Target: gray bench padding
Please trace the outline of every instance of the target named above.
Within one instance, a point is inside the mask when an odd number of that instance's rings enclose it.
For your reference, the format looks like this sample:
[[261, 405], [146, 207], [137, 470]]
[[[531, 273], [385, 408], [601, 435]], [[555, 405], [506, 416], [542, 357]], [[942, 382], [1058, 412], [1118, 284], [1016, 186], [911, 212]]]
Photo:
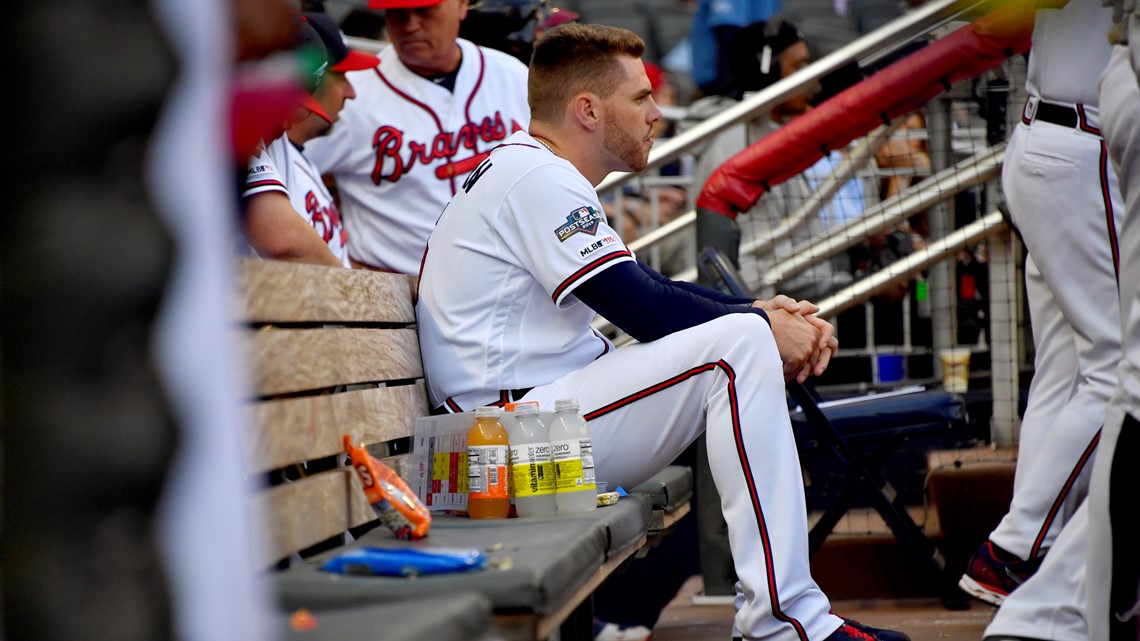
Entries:
[[660, 509], [667, 513], [671, 513], [690, 500], [693, 492], [693, 479], [692, 468], [685, 466], [668, 466], [645, 482], [633, 488], [630, 492], [646, 496], [649, 500], [653, 509]]
[[428, 538], [415, 542], [396, 540], [385, 527], [378, 527], [365, 534], [354, 544], [389, 548], [478, 548], [486, 551], [491, 562], [487, 569], [458, 573], [422, 576], [417, 578], [354, 576], [333, 574], [319, 570], [320, 565], [346, 548], [340, 548], [315, 556], [298, 565], [274, 575], [275, 587], [286, 610], [306, 607], [312, 610], [462, 592], [482, 593], [489, 598], [495, 611], [530, 611], [544, 616], [555, 610], [599, 568], [604, 558], [608, 537], [605, 525], [600, 519], [557, 517], [549, 519], [521, 519], [474, 521], [464, 517], [436, 515]]
[[312, 611], [317, 624], [313, 630], [299, 631], [292, 628], [289, 614], [278, 615], [278, 638], [287, 641], [424, 641], [469, 641], [490, 638], [486, 633], [491, 623], [491, 607], [488, 599], [480, 595], [470, 593], [449, 595], [444, 597], [421, 597], [417, 599], [354, 607]]
[[594, 511], [575, 514], [561, 515], [543, 520], [582, 519], [602, 523], [606, 532], [606, 542], [605, 555], [606, 561], [619, 554], [637, 542], [648, 530], [650, 522], [651, 508], [645, 497], [638, 495], [632, 495], [621, 498], [615, 505], [599, 507]]

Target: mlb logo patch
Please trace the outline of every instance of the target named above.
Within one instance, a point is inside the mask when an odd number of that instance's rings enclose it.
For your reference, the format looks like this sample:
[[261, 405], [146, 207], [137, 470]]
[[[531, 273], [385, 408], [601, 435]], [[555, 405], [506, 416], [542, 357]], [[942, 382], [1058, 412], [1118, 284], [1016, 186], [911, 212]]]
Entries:
[[590, 206], [585, 206], [571, 212], [566, 219], [566, 223], [557, 228], [554, 232], [562, 243], [579, 232], [592, 236], [596, 234], [602, 217], [602, 213]]

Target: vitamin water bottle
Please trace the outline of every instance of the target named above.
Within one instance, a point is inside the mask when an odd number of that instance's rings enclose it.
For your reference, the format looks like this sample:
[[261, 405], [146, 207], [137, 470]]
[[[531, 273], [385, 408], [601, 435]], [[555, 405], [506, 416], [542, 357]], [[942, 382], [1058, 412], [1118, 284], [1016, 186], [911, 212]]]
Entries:
[[480, 519], [489, 518], [507, 518], [510, 507], [508, 476], [508, 456], [509, 440], [507, 432], [499, 420], [500, 408], [487, 406], [476, 408], [476, 420], [467, 437], [468, 457], [468, 513], [470, 518]]
[[556, 473], [556, 502], [559, 513], [583, 512], [596, 509], [597, 498], [591, 437], [589, 425], [579, 412], [579, 402], [575, 399], [559, 399], [555, 405], [556, 415], [549, 428], [549, 437], [551, 442]]
[[548, 430], [539, 417], [537, 403], [521, 403], [515, 405], [512, 413], [515, 420], [507, 422], [510, 445], [511, 480], [515, 506], [518, 516], [550, 516], [557, 513], [555, 494], [555, 475]]

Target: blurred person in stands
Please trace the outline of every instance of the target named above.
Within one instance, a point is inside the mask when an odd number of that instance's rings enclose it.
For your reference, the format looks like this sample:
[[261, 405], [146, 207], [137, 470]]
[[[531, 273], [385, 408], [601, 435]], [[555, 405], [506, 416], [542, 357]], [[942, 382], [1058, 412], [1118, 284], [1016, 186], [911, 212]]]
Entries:
[[461, 24], [459, 36], [478, 45], [507, 53], [526, 65], [530, 61], [533, 45], [538, 29], [539, 21], [543, 19], [543, 0], [476, 0], [469, 3], [467, 15]]
[[[747, 284], [759, 290], [761, 277], [772, 270], [776, 264], [793, 256], [797, 246], [822, 237], [829, 227], [861, 214], [863, 207], [862, 185], [853, 180], [845, 184], [830, 205], [789, 238], [776, 244], [767, 255], [738, 254], [741, 245], [781, 225], [808, 199], [821, 179], [831, 173], [833, 159], [825, 158], [812, 169], [768, 190], [752, 210], [742, 215], [739, 221], [712, 212], [698, 211], [697, 251], [711, 245], [721, 248], [738, 267]], [[718, 112], [736, 103], [746, 95], [762, 89], [810, 64], [810, 51], [802, 33], [789, 21], [776, 18], [767, 22], [753, 24], [737, 32], [729, 56], [734, 91], [729, 94], [702, 99], [690, 107], [690, 115], [698, 118]], [[768, 117], [730, 129], [714, 139], [700, 152], [694, 172], [694, 184], [702, 188], [710, 175], [725, 162], [757, 140], [775, 131], [783, 124], [811, 109], [811, 101], [818, 88], [813, 88], [774, 107]], [[840, 260], [822, 262], [780, 283], [777, 288], [795, 298], [817, 299], [852, 281], [847, 266]]]
[[348, 73], [358, 98], [348, 103], [330, 133], [306, 144], [306, 155], [324, 173], [334, 176], [349, 242], [348, 251], [354, 266], [417, 275], [428, 235], [447, 202], [460, 188], [471, 171], [508, 135], [529, 125], [529, 109], [526, 102], [526, 66], [506, 53], [475, 44], [457, 36], [468, 9], [466, 0], [371, 0], [370, 8], [384, 9], [389, 45], [380, 51], [381, 64], [374, 69]]
[[692, 59], [691, 78], [701, 93], [706, 96], [732, 94], [737, 88], [730, 62], [730, 47], [740, 31], [749, 25], [768, 20], [782, 10], [782, 0], [699, 0], [692, 21], [689, 38]]
[[[698, 251], [709, 245], [719, 246], [740, 269], [747, 284], [758, 289], [762, 276], [809, 244], [861, 217], [869, 199], [863, 182], [858, 176], [847, 181], [816, 216], [764, 255], [737, 254], [738, 247], [781, 226], [819, 190], [844, 160], [845, 152], [837, 149], [800, 174], [768, 190], [754, 208], [737, 221], [715, 213], [698, 211]], [[757, 92], [811, 64], [811, 51], [801, 32], [792, 23], [778, 18], [749, 26], [739, 32], [730, 52], [733, 81], [737, 88], [731, 95], [708, 98], [694, 104], [690, 111], [699, 118], [729, 107], [748, 93]], [[703, 186], [706, 179], [721, 165], [744, 148], [811, 110], [820, 87], [816, 85], [774, 107], [767, 118], [728, 130], [701, 152], [694, 173], [694, 184]], [[780, 281], [775, 287], [791, 296], [819, 299], [852, 282], [856, 269], [847, 254], [841, 254]], [[865, 252], [875, 268], [913, 251], [912, 230], [906, 226], [867, 240]], [[906, 141], [889, 142], [877, 151], [876, 160], [889, 167], [930, 167], [929, 157]], [[905, 183], [888, 181], [887, 192], [891, 195]]]
[[546, 30], [565, 23], [578, 21], [581, 15], [572, 10], [556, 7], [550, 7], [546, 12], [542, 19], [536, 27], [535, 36], [536, 40], [541, 37], [542, 33]]
[[341, 20], [340, 27], [343, 33], [347, 36], [379, 41], [385, 41], [386, 22], [384, 14], [380, 11], [363, 7], [355, 7]]
[[317, 88], [313, 94], [304, 94], [293, 120], [287, 124], [285, 133], [263, 147], [250, 162], [244, 189], [243, 234], [258, 256], [308, 263], [350, 267], [346, 245], [347, 238], [336, 203], [321, 178], [320, 172], [304, 154], [305, 143], [328, 132], [346, 102], [356, 97], [352, 85], [346, 76], [347, 72], [374, 68], [379, 64], [378, 58], [347, 49], [343, 36], [330, 16], [324, 13], [304, 12], [298, 23], [301, 45], [316, 57], [313, 81]]

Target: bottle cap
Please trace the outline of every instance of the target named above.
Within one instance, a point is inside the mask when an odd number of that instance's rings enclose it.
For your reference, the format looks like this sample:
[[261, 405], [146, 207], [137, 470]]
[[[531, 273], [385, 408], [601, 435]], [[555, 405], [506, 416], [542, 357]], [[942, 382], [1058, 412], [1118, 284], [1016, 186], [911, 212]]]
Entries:
[[539, 410], [538, 403], [536, 402], [527, 402], [525, 403], [520, 403], [514, 404], [514, 413], [519, 416], [537, 415]]
[[476, 418], [499, 418], [501, 411], [499, 407], [491, 406], [476, 407]]
[[579, 403], [577, 399], [572, 398], [570, 399], [562, 399], [556, 400], [555, 405], [556, 412], [569, 411], [579, 411]]

